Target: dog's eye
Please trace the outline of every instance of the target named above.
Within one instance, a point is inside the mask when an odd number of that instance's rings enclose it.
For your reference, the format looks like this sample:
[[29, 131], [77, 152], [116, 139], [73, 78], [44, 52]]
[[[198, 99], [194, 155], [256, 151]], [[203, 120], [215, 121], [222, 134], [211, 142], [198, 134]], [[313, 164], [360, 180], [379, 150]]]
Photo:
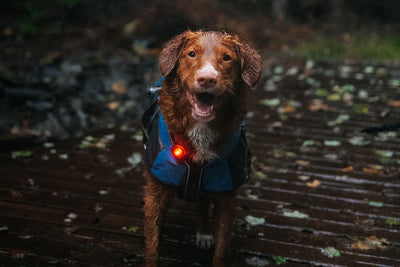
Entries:
[[191, 57], [195, 57], [196, 55], [197, 54], [193, 51], [192, 51], [188, 53], [188, 56]]
[[223, 55], [223, 59], [224, 61], [228, 61], [232, 60], [232, 57], [230, 55], [226, 54]]

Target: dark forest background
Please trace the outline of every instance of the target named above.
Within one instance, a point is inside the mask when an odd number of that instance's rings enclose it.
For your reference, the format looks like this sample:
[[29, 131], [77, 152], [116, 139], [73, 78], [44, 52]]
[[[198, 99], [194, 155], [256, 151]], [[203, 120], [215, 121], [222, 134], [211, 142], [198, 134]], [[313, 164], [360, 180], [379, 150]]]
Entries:
[[51, 139], [60, 139], [81, 136], [86, 132], [98, 129], [111, 128], [131, 122], [138, 118], [143, 110], [143, 97], [148, 87], [155, 83], [159, 77], [157, 58], [163, 43], [171, 37], [188, 29], [222, 30], [238, 34], [253, 42], [263, 55], [265, 66], [283, 57], [302, 57], [329, 60], [346, 57], [361, 60], [382, 60], [397, 61], [400, 57], [400, 38], [398, 34], [400, 23], [400, 1], [380, 0], [205, 0], [194, 1], [174, 0], [116, 0], [112, 1], [84, 0], [19, 0], [21, 1], [0, 1], [0, 147], [8, 147]]

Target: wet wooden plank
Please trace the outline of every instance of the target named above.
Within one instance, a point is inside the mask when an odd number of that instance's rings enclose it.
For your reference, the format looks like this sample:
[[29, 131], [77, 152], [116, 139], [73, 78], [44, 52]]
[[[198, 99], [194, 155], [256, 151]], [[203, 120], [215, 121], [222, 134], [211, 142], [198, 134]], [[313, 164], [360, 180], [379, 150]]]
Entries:
[[[400, 90], [391, 88], [387, 77], [378, 87], [370, 84], [375, 77], [364, 75], [362, 80], [340, 77], [338, 66], [322, 65], [334, 70], [335, 76], [327, 77], [316, 67], [308, 70], [301, 66], [298, 71], [305, 77], [282, 76], [276, 84], [279, 90], [271, 92], [263, 90], [264, 83], [251, 93], [251, 112], [247, 124], [250, 145], [254, 157], [252, 177], [249, 184], [240, 189], [230, 255], [232, 266], [248, 266], [250, 258], [274, 264], [273, 256], [280, 256], [286, 259], [286, 266], [400, 266], [400, 226], [388, 223], [389, 219], [400, 218], [400, 190], [399, 171], [400, 139], [397, 135], [386, 140], [370, 137], [371, 143], [366, 146], [352, 146], [348, 140], [364, 128], [400, 118], [400, 113], [392, 107], [388, 116], [381, 119], [380, 115], [385, 109], [387, 99], [400, 99]], [[95, 137], [116, 134], [114, 139], [101, 148], [80, 149], [79, 145], [85, 137], [55, 143], [53, 148], [35, 146], [33, 158], [12, 160], [9, 153], [0, 152], [0, 227], [5, 227], [0, 233], [0, 261], [7, 266], [24, 265], [41, 266], [51, 264], [93, 266], [134, 266], [143, 256], [142, 194], [143, 182], [140, 165], [122, 175], [117, 172], [129, 166], [126, 158], [136, 152], [141, 154], [142, 144], [132, 138], [136, 131], [123, 132], [111, 131], [94, 133]], [[200, 251], [195, 247], [194, 238], [196, 222], [195, 205], [176, 200], [167, 217], [161, 252], [163, 264], [173, 266], [208, 266], [213, 251]], [[350, 119], [330, 127], [327, 122], [334, 120], [341, 114], [348, 114], [352, 106], [342, 101], [325, 101], [331, 110], [314, 112], [307, 107], [316, 96], [312, 94], [317, 88], [306, 83], [307, 78], [318, 80], [321, 88], [329, 89], [332, 84], [344, 85], [352, 83], [366, 90], [371, 96], [385, 94], [386, 98], [370, 105], [367, 114], [350, 114]], [[303, 104], [294, 112], [283, 113], [277, 109], [261, 105], [260, 99], [279, 97], [283, 106], [285, 101], [296, 100]], [[352, 246], [374, 236], [383, 243], [374, 249], [362, 250]], [[266, 220], [262, 225], [249, 226], [244, 219], [249, 215]], [[331, 246], [340, 252], [340, 256], [331, 258], [324, 255], [320, 250]], [[376, 149], [393, 151], [393, 156], [383, 160], [376, 153]], [[307, 218], [291, 218], [284, 212], [307, 214]], [[325, 146], [324, 140], [340, 141], [339, 146]], [[354, 68], [350, 76], [364, 69], [360, 66]], [[315, 180], [320, 183], [313, 188], [306, 184]], [[305, 140], [314, 140], [314, 145], [304, 146]], [[70, 214], [77, 215], [75, 219], [66, 220]], [[123, 227], [132, 227], [128, 233]], [[279, 121], [278, 127], [270, 126]], [[59, 158], [66, 153], [67, 159]]]

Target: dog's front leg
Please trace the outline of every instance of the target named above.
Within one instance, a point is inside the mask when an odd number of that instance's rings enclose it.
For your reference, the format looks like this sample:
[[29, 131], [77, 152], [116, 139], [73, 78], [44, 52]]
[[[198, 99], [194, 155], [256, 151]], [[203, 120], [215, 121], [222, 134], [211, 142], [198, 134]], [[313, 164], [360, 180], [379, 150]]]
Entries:
[[149, 173], [145, 172], [147, 183], [145, 187], [144, 206], [144, 225], [145, 247], [145, 267], [154, 267], [158, 266], [159, 254], [159, 241], [161, 229], [166, 213], [168, 207], [175, 194], [173, 189], [161, 184], [154, 179]]
[[230, 239], [230, 232], [231, 234], [233, 224], [236, 194], [231, 192], [230, 194], [218, 196], [215, 201], [214, 216], [215, 230], [214, 234], [215, 244], [215, 248], [212, 266], [217, 267], [226, 266], [226, 259], [225, 255]]
[[213, 246], [214, 240], [211, 230], [209, 220], [210, 203], [209, 203], [208, 199], [205, 199], [199, 203], [198, 212], [199, 217], [198, 219], [198, 223], [196, 235], [196, 243], [197, 247], [205, 250], [209, 249]]

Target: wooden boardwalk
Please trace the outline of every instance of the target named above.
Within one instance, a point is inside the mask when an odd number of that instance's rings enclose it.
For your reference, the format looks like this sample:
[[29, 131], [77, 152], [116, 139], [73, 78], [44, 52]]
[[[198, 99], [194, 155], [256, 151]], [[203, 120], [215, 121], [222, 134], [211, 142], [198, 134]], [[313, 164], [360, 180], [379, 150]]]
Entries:
[[[400, 120], [400, 67], [320, 63], [289, 60], [275, 65], [265, 72], [265, 78], [258, 88], [252, 92], [247, 124], [249, 140], [253, 155], [252, 180], [240, 190], [235, 224], [230, 251], [232, 266], [266, 266], [280, 263], [289, 266], [400, 266], [400, 139], [397, 132], [364, 135], [359, 132], [364, 128]], [[135, 166], [142, 149], [137, 127], [123, 131], [119, 130], [93, 133], [79, 139], [43, 144], [28, 149], [28, 154], [17, 154], [6, 151], [0, 152], [0, 266], [139, 266], [143, 255], [142, 186], [141, 165]], [[197, 250], [193, 241], [196, 221], [194, 205], [177, 200], [168, 214], [162, 245], [162, 266], [208, 266], [213, 252]]]

